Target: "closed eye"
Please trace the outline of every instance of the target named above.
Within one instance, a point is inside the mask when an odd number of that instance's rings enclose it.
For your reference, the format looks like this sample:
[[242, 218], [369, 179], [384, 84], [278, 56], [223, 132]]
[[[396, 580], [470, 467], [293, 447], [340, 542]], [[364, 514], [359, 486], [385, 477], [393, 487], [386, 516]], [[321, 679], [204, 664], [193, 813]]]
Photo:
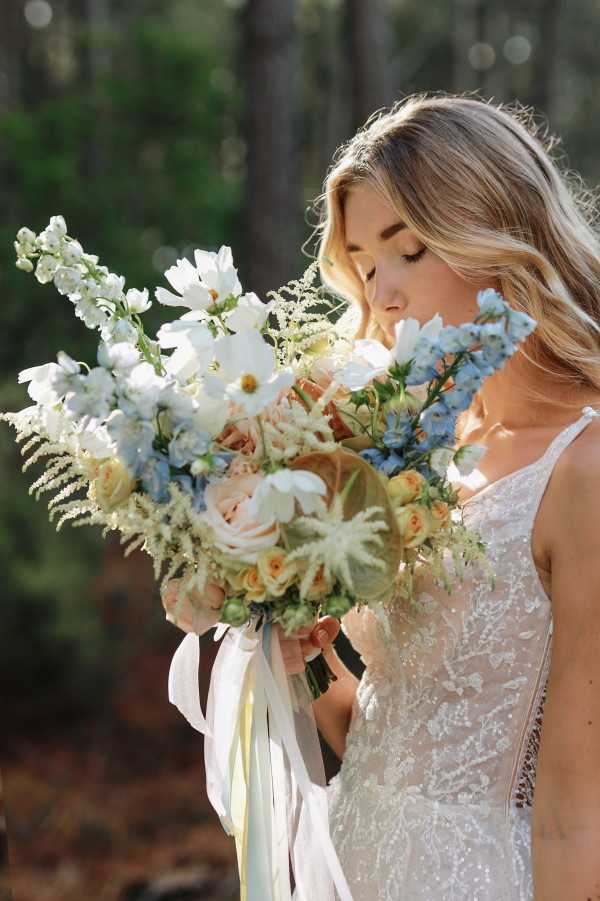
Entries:
[[[418, 261], [423, 256], [426, 251], [426, 248], [422, 248], [422, 249], [411, 255], [402, 255], [402, 258], [408, 263], [414, 263]], [[365, 280], [370, 281], [373, 277], [375, 273], [375, 267], [366, 275]]]

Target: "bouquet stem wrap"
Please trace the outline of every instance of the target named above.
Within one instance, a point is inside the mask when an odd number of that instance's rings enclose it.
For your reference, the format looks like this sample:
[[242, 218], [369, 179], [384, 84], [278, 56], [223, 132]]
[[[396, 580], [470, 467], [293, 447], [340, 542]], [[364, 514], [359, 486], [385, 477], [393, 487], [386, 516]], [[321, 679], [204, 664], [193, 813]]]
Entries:
[[[214, 640], [223, 639], [212, 669], [205, 719], [201, 707], [198, 688], [200, 635], [189, 632], [176, 650], [170, 666], [168, 685], [169, 700], [204, 737], [207, 794], [227, 834], [235, 837], [240, 881], [240, 901], [337, 901], [353, 901], [330, 837], [324, 768], [308, 685], [305, 703], [299, 703], [285, 669], [278, 636], [267, 622], [257, 632], [255, 616], [240, 628], [219, 623]], [[290, 861], [296, 885], [291, 893]]]

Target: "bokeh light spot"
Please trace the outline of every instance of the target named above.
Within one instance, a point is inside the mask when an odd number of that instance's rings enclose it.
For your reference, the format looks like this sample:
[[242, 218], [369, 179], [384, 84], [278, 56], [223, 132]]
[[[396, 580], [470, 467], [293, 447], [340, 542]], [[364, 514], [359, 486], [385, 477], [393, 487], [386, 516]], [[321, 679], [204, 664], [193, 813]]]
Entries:
[[496, 58], [495, 50], [490, 44], [483, 42], [479, 42], [472, 45], [468, 52], [468, 59], [471, 67], [479, 71], [484, 71], [489, 69], [494, 65]]
[[46, 27], [51, 23], [53, 16], [53, 11], [51, 5], [45, 0], [28, 0], [24, 8], [24, 15], [27, 22], [31, 27], [38, 29], [42, 29]]
[[516, 34], [507, 39], [503, 46], [503, 51], [504, 55], [509, 62], [516, 65], [522, 64], [529, 60], [532, 50], [531, 43], [528, 38], [520, 34]]

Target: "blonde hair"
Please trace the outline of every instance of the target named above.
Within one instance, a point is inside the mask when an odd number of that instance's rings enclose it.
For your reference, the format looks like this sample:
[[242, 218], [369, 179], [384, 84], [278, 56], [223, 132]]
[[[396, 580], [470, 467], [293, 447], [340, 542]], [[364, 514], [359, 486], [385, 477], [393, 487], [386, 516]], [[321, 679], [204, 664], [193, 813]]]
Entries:
[[[360, 315], [356, 337], [384, 337], [372, 318], [364, 294], [364, 286], [345, 247], [344, 204], [349, 187], [368, 180], [420, 240], [469, 283], [497, 285], [511, 306], [536, 318], [537, 328], [519, 347], [525, 358], [564, 385], [579, 384], [600, 390], [600, 243], [594, 229], [595, 199], [577, 176], [560, 169], [550, 154], [558, 140], [544, 136], [528, 108], [516, 106], [512, 109], [464, 96], [416, 94], [371, 118], [359, 132], [336, 152], [321, 195], [318, 257], [322, 281], [334, 292], [357, 305]], [[544, 402], [551, 399], [532, 388], [528, 396]], [[481, 398], [476, 394], [471, 410], [481, 409]]]

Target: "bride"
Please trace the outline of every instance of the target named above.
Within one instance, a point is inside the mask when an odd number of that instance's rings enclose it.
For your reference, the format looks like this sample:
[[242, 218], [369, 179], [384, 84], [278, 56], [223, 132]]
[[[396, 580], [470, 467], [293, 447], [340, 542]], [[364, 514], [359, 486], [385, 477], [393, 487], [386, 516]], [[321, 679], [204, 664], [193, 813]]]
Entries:
[[374, 337], [392, 346], [395, 322], [411, 316], [423, 323], [439, 312], [446, 324], [459, 324], [477, 315], [476, 290], [495, 286], [513, 306], [534, 316], [539, 326], [501, 370], [485, 381], [470, 410], [461, 415], [459, 443], [476, 442], [488, 448], [478, 470], [462, 482], [452, 479], [464, 503], [464, 523], [480, 532], [496, 575], [495, 588], [477, 571], [452, 595], [423, 583], [419, 614], [400, 607], [378, 615], [368, 608], [350, 610], [341, 626], [367, 666], [360, 681], [343, 665], [332, 644], [340, 625], [329, 617], [281, 642], [288, 673], [304, 671], [304, 659], [319, 646], [339, 679], [312, 705], [320, 733], [343, 762], [328, 788], [332, 837], [355, 901], [576, 901], [600, 898], [600, 543], [597, 520], [600, 498], [600, 284], [600, 247], [588, 214], [525, 117], [471, 98], [416, 96], [373, 118], [337, 155], [325, 183], [320, 258], [322, 278], [335, 292], [351, 299], [361, 314], [356, 337]]

